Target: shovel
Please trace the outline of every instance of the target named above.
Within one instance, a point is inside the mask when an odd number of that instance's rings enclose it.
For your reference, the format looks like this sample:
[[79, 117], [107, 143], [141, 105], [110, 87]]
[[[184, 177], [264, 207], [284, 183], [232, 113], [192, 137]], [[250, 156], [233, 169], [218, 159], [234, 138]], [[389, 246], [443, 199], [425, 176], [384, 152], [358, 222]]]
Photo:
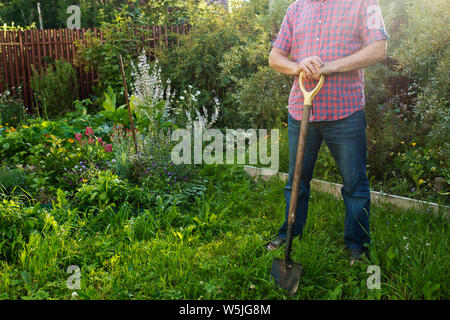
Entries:
[[316, 87], [310, 92], [306, 91], [303, 84], [303, 71], [300, 75], [299, 84], [304, 97], [304, 104], [298, 143], [292, 188], [291, 197], [288, 215], [285, 252], [285, 260], [275, 258], [271, 268], [271, 274], [275, 280], [276, 284], [286, 290], [290, 296], [297, 291], [302, 268], [302, 265], [291, 260], [290, 256], [295, 220], [295, 213], [297, 205], [298, 194], [301, 178], [305, 147], [310, 115], [310, 111], [312, 107], [312, 101], [322, 87], [324, 82], [324, 75], [322, 75]]

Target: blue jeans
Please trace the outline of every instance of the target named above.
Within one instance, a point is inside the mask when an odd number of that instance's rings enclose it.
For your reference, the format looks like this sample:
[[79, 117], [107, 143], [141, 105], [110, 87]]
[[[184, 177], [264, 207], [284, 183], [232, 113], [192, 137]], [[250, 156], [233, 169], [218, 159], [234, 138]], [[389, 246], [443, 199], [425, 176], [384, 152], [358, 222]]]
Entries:
[[[343, 180], [343, 186], [341, 190], [346, 210], [345, 215], [345, 223], [344, 238], [346, 246], [349, 250], [357, 250], [363, 252], [368, 249], [363, 245], [370, 243], [369, 223], [370, 209], [370, 194], [369, 183], [366, 172], [366, 120], [364, 110], [360, 110], [346, 118], [335, 121], [311, 122], [308, 128], [307, 141], [305, 149], [304, 161], [296, 211], [296, 219], [294, 229], [294, 236], [301, 236], [307, 217], [308, 205], [310, 194], [310, 184], [315, 164], [322, 141], [326, 143], [336, 163]], [[296, 120], [289, 114], [288, 124], [289, 148], [290, 152], [288, 181], [284, 190], [286, 203], [285, 216], [285, 221], [279, 231], [279, 236], [286, 239], [287, 222], [292, 186], [300, 126], [300, 121]]]

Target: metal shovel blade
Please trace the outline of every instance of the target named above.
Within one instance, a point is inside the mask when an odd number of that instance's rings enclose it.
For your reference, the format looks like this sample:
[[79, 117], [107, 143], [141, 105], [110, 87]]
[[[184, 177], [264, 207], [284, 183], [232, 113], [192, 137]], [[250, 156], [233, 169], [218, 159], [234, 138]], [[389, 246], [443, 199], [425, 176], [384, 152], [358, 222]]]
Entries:
[[299, 281], [302, 269], [302, 264], [296, 263], [291, 260], [286, 263], [286, 260], [282, 259], [274, 258], [274, 260], [271, 269], [271, 274], [275, 280], [276, 284], [286, 290], [290, 296], [298, 290]]

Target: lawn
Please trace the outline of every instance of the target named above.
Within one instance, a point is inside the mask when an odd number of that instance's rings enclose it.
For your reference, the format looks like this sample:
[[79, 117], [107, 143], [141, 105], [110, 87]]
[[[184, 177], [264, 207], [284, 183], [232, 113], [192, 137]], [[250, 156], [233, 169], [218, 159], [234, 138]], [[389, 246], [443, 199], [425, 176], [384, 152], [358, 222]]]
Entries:
[[[344, 205], [327, 194], [312, 193], [309, 214], [302, 241], [294, 240], [292, 259], [302, 263], [303, 269], [298, 292], [294, 297], [288, 297], [275, 284], [269, 273], [273, 258], [283, 256], [284, 250], [268, 253], [263, 246], [277, 231], [284, 214], [283, 182], [275, 178], [267, 182], [253, 180], [244, 173], [241, 166], [218, 166], [204, 165], [198, 173], [207, 189], [188, 206], [177, 206], [159, 199], [154, 209], [134, 210], [127, 204], [113, 210], [90, 212], [71, 208], [62, 194], [51, 209], [37, 206], [25, 207], [19, 199], [4, 200], [0, 208], [3, 229], [7, 224], [14, 240], [7, 249], [13, 258], [0, 261], [0, 298], [5, 299], [242, 299], [449, 299], [448, 218], [422, 212], [404, 211], [391, 207], [373, 207], [371, 214], [372, 241], [369, 259], [353, 267], [349, 266], [343, 239]], [[381, 272], [381, 289], [368, 289], [366, 283], [371, 274], [366, 272], [369, 265], [379, 265]], [[69, 290], [66, 283], [71, 275], [65, 271], [71, 265], [77, 265], [81, 274], [80, 289]], [[74, 290], [78, 296], [71, 297]]]

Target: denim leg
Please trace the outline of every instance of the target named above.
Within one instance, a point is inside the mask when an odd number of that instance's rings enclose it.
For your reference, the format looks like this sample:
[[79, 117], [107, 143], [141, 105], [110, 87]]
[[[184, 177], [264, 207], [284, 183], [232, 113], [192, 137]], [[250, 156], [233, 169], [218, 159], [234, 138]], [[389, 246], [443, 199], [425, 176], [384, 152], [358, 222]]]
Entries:
[[345, 216], [345, 225], [344, 238], [347, 248], [362, 251], [366, 251], [364, 244], [370, 244], [369, 220], [370, 214], [370, 192], [369, 183], [366, 172], [366, 161], [367, 157], [366, 138], [366, 121], [364, 109], [355, 113], [349, 117], [332, 123], [321, 123], [321, 132], [326, 143], [337, 164], [338, 168], [343, 179], [343, 187], [341, 191], [346, 209]]
[[[294, 228], [294, 236], [301, 236], [307, 217], [308, 204], [310, 195], [310, 184], [315, 163], [317, 159], [318, 152], [323, 139], [314, 123], [310, 123], [308, 129], [307, 140], [305, 150], [301, 181], [298, 195], [298, 199], [296, 211], [296, 218]], [[289, 156], [289, 173], [287, 183], [284, 190], [286, 206], [285, 209], [285, 220], [279, 231], [278, 236], [285, 239], [286, 238], [287, 224], [287, 219], [289, 211], [292, 187], [298, 143], [300, 128], [300, 121], [296, 120], [289, 115], [288, 122]]]

